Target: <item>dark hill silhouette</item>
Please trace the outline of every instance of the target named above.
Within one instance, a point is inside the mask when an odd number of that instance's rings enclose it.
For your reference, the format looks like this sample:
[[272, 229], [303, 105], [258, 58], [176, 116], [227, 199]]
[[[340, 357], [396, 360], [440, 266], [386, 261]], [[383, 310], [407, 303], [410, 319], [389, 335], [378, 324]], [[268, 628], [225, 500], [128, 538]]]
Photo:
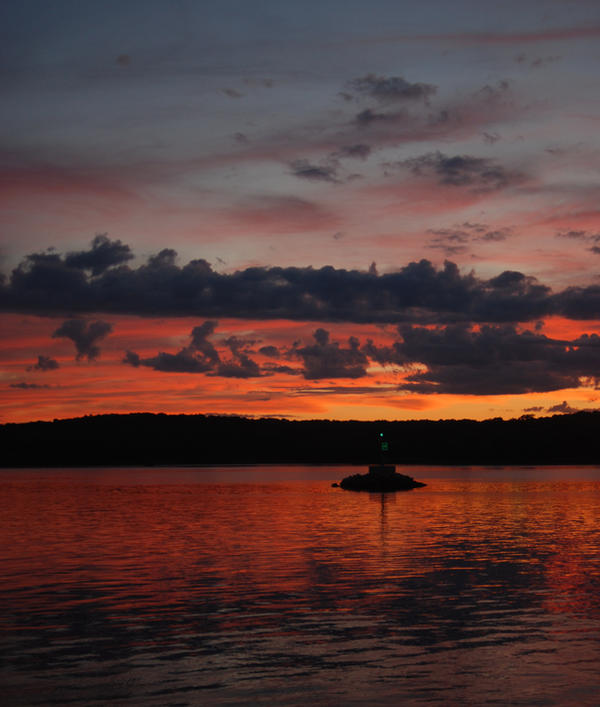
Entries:
[[387, 462], [400, 464], [600, 464], [600, 412], [580, 412], [536, 419], [526, 416], [505, 421], [499, 418], [482, 421], [463, 420], [375, 422], [313, 420], [299, 421], [265, 418], [253, 419], [240, 416], [174, 415], [143, 413], [98, 415], [71, 419], [0, 425], [0, 465], [4, 467], [124, 465], [180, 465], [275, 463], [367, 464], [377, 460], [377, 436], [382, 431], [390, 443]]

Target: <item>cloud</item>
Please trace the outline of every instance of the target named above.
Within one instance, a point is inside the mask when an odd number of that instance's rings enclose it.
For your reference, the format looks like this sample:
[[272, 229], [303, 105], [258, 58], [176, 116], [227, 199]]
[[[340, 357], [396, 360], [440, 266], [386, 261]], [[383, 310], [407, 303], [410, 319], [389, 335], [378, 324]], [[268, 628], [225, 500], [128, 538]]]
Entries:
[[48, 356], [42, 355], [38, 355], [37, 363], [27, 368], [28, 371], [43, 371], [45, 372], [58, 369], [60, 367], [58, 362], [54, 359]]
[[322, 181], [334, 183], [338, 182], [337, 175], [336, 166], [331, 164], [314, 165], [305, 159], [298, 159], [289, 164], [294, 176], [311, 181]]
[[434, 329], [404, 325], [400, 327], [401, 341], [396, 344], [395, 355], [397, 359], [402, 358], [407, 366], [421, 364], [415, 371], [409, 374], [400, 388], [411, 392], [480, 395], [515, 394], [532, 393], [579, 387], [583, 383], [597, 385], [597, 376], [600, 369], [600, 337], [595, 335], [568, 341], [552, 339], [531, 331], [519, 331], [513, 326], [482, 326], [478, 331], [462, 323]]
[[300, 348], [295, 348], [293, 354], [302, 359], [304, 367], [302, 371], [304, 378], [309, 379], [338, 378], [357, 378], [365, 376], [368, 359], [364, 352], [360, 350], [359, 341], [354, 337], [348, 338], [348, 347], [343, 349], [338, 342], [329, 342], [329, 332], [322, 328], [318, 328], [314, 333], [315, 344], [310, 345]]
[[434, 249], [441, 249], [449, 256], [464, 252], [468, 250], [467, 246], [471, 244], [480, 242], [487, 243], [504, 241], [512, 235], [512, 229], [505, 227], [495, 229], [483, 224], [465, 222], [463, 224], [449, 228], [427, 230], [435, 237], [429, 240], [426, 247]]
[[[0, 310], [57, 316], [61, 315], [109, 313], [161, 316], [198, 316], [217, 319], [222, 317], [375, 323], [443, 324], [462, 321], [499, 323], [535, 321], [552, 314], [579, 320], [600, 318], [600, 286], [571, 287], [555, 293], [546, 285], [525, 273], [508, 270], [488, 279], [479, 278], [472, 272], [463, 273], [449, 260], [439, 269], [426, 259], [409, 263], [391, 272], [378, 274], [376, 270], [348, 270], [331, 267], [252, 267], [225, 274], [216, 272], [206, 260], [195, 259], [182, 266], [178, 266], [176, 251], [165, 248], [136, 269], [124, 264], [110, 267], [95, 277], [84, 268], [71, 265], [58, 253], [40, 253], [28, 255], [0, 288]], [[509, 233], [498, 229], [498, 234], [480, 224], [471, 224], [461, 229], [470, 235], [471, 240], [501, 238]], [[72, 335], [80, 336], [81, 322], [66, 329]]]
[[262, 370], [264, 374], [272, 375], [276, 374], [295, 375], [302, 375], [302, 369], [294, 368], [289, 366], [276, 364], [272, 363], [267, 363], [262, 366]]
[[227, 87], [229, 88], [226, 88], [222, 89], [222, 93], [226, 95], [231, 98], [239, 98], [243, 97], [243, 94], [234, 89]]
[[514, 57], [514, 61], [521, 65], [536, 69], [561, 60], [563, 56], [556, 55], [552, 55], [536, 57], [530, 57], [524, 53], [521, 53]]
[[203, 324], [192, 328], [191, 337], [190, 349], [197, 352], [208, 362], [214, 364], [219, 362], [219, 355], [213, 344], [207, 338], [214, 333], [217, 325], [216, 321], [207, 320]]
[[495, 133], [484, 131], [483, 134], [483, 139], [485, 143], [490, 144], [494, 144], [500, 140], [500, 136], [496, 133]]
[[[465, 186], [474, 188], [479, 191], [499, 190], [515, 183], [522, 181], [522, 176], [508, 171], [496, 161], [489, 158], [480, 158], [466, 155], [449, 157], [438, 151], [433, 153], [429, 153], [397, 163], [397, 165], [406, 167], [416, 176], [435, 177], [439, 184], [461, 187]], [[394, 166], [392, 162], [385, 166]]]
[[112, 330], [112, 325], [106, 322], [99, 320], [91, 322], [87, 322], [81, 319], [69, 319], [53, 332], [52, 337], [57, 338], [61, 337], [70, 339], [75, 345], [77, 352], [76, 357], [78, 361], [85, 357], [89, 360], [95, 360], [100, 354], [100, 350], [97, 343], [107, 336]]
[[388, 77], [378, 76], [374, 74], [368, 74], [363, 77], [354, 79], [349, 82], [348, 87], [356, 92], [373, 98], [382, 103], [390, 103], [404, 101], [426, 100], [437, 92], [437, 87], [431, 84], [421, 83], [410, 83], [400, 76]]
[[223, 360], [213, 343], [207, 339], [214, 333], [217, 325], [215, 321], [207, 320], [202, 324], [193, 328], [190, 337], [190, 344], [174, 354], [160, 351], [156, 356], [141, 358], [137, 352], [127, 351], [123, 359], [123, 363], [136, 367], [145, 366], [157, 371], [184, 373], [205, 373], [220, 377], [243, 378], [258, 377], [262, 375], [260, 368], [248, 355], [247, 347], [252, 343], [236, 337], [229, 337], [225, 342], [231, 353], [231, 359]]
[[547, 408], [547, 412], [552, 413], [568, 414], [572, 414], [584, 410], [581, 408], [575, 408], [569, 405], [567, 401], [563, 401], [563, 402]]
[[361, 143], [351, 145], [343, 146], [334, 152], [333, 152], [331, 156], [336, 159], [347, 158], [356, 158], [364, 160], [370, 155], [372, 149], [368, 144]]
[[[159, 352], [156, 356], [143, 359], [133, 352], [127, 352], [125, 362], [130, 363], [136, 367], [140, 365], [149, 367], [156, 371], [184, 373], [204, 373], [213, 370], [213, 364], [200, 357], [192, 349], [185, 348], [174, 354], [163, 352]], [[135, 359], [136, 363], [132, 363]]]
[[93, 239], [91, 249], [87, 251], [83, 251], [68, 253], [65, 258], [66, 264], [71, 267], [91, 270], [92, 275], [98, 275], [105, 271], [109, 267], [123, 263], [133, 258], [134, 256], [128, 245], [122, 244], [120, 240], [111, 241], [106, 234], [99, 234]]
[[9, 387], [17, 389], [22, 389], [26, 390], [31, 389], [37, 389], [50, 388], [50, 386], [46, 384], [39, 384], [23, 382], [19, 382], [17, 383], [13, 383], [9, 384]]
[[215, 371], [215, 375], [222, 377], [243, 378], [247, 378], [260, 377], [262, 374], [259, 366], [255, 361], [251, 360], [246, 349], [249, 343], [237, 337], [233, 336], [228, 338], [225, 342], [231, 351], [232, 359], [225, 361], [220, 361]]
[[376, 122], [389, 121], [399, 118], [399, 114], [380, 113], [376, 112], [369, 108], [359, 112], [355, 115], [354, 121], [359, 128], [367, 127]]
[[190, 335], [190, 344], [174, 354], [160, 351], [155, 357], [141, 358], [137, 352], [127, 351], [123, 359], [123, 363], [136, 367], [143, 366], [151, 368], [155, 371], [185, 373], [205, 373], [214, 370], [220, 363], [220, 358], [218, 352], [208, 338], [215, 330], [217, 322], [208, 320], [202, 324], [193, 328]]
[[556, 237], [579, 241], [591, 246], [586, 249], [595, 254], [600, 254], [600, 233], [591, 233], [585, 230], [575, 230], [570, 230], [556, 232]]

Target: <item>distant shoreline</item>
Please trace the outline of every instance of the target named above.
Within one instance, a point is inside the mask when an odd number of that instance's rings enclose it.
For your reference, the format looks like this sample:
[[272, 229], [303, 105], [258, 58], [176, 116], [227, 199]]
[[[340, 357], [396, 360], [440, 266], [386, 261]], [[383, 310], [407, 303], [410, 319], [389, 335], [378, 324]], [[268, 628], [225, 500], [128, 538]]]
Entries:
[[49, 422], [12, 423], [0, 424], [0, 468], [113, 467], [189, 467], [279, 465], [346, 465], [359, 466], [380, 461], [378, 435], [383, 432], [390, 445], [385, 462], [411, 466], [486, 466], [591, 465], [600, 464], [600, 412], [579, 412], [573, 414], [539, 418], [525, 417], [509, 420], [376, 421], [372, 422], [315, 420], [297, 421], [269, 418], [255, 419], [238, 416], [190, 415], [170, 415], [146, 413], [89, 416]]

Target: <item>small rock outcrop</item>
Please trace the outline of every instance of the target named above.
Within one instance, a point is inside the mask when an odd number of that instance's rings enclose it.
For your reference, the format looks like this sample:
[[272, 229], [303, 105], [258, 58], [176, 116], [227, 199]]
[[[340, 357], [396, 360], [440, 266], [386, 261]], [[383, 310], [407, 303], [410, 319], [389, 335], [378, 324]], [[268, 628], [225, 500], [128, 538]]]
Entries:
[[424, 487], [426, 484], [417, 481], [411, 477], [396, 472], [394, 466], [386, 465], [374, 465], [369, 467], [369, 472], [366, 474], [357, 474], [346, 477], [341, 481], [339, 485], [342, 489], [358, 491], [382, 492], [401, 491], [411, 490], [417, 488]]

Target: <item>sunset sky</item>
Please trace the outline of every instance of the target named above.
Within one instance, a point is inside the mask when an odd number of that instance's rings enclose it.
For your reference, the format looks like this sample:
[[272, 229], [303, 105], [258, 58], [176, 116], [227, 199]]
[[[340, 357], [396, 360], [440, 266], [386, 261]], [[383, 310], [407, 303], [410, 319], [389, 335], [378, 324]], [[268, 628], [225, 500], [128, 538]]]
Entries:
[[600, 408], [600, 4], [595, 0], [441, 0], [405, 1], [165, 0], [6, 0], [0, 7], [2, 88], [0, 194], [0, 423], [113, 412], [224, 413], [295, 418], [383, 419], [515, 417]]

